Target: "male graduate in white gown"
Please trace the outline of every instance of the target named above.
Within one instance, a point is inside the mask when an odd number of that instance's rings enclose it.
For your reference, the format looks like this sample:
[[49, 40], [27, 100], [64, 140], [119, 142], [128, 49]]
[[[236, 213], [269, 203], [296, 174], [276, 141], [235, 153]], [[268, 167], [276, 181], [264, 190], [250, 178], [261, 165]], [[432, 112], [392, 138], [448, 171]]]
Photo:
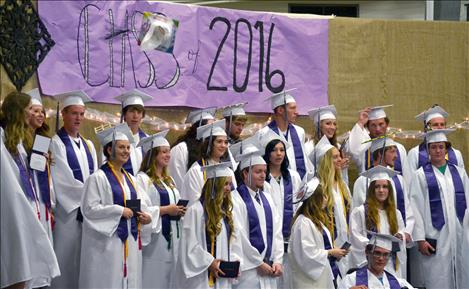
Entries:
[[263, 191], [265, 182], [266, 172], [266, 163], [262, 157], [260, 152], [255, 146], [243, 146], [242, 155], [235, 155], [235, 159], [239, 161], [238, 169], [241, 175], [242, 183], [232, 192], [234, 216], [237, 226], [244, 236], [248, 237], [249, 241], [247, 245], [254, 253], [246, 254], [250, 251], [244, 251], [244, 246], [242, 258], [244, 262], [254, 265], [252, 269], [243, 271], [235, 288], [259, 288], [263, 289], [272, 288], [277, 288], [277, 279], [283, 275], [283, 255], [284, 251], [282, 229], [280, 215], [270, 194], [272, 193]]
[[295, 125], [296, 120], [298, 116], [297, 104], [293, 96], [289, 92], [295, 89], [290, 89], [273, 95], [268, 97], [266, 100], [271, 101], [271, 107], [273, 111], [272, 120], [268, 125], [260, 130], [258, 134], [260, 140], [267, 131], [272, 130], [280, 136], [284, 142], [288, 142], [290, 146], [287, 150], [287, 154], [290, 164], [290, 169], [297, 171], [301, 178], [303, 178], [305, 174], [313, 169], [313, 166], [306, 155], [306, 151], [304, 146], [305, 142], [305, 132], [302, 127]]
[[[385, 112], [384, 109], [393, 105], [386, 105], [384, 106], [378, 106], [364, 109], [360, 111], [359, 120], [351, 130], [349, 138], [349, 147], [351, 155], [358, 168], [360, 173], [365, 171], [372, 167], [373, 163], [373, 158], [370, 149], [371, 144], [369, 140], [376, 138], [381, 137], [386, 135], [390, 121]], [[412, 176], [407, 163], [407, 152], [403, 145], [395, 142], [397, 147], [397, 157], [392, 168], [402, 174], [402, 175], [408, 184]]]
[[384, 270], [391, 256], [391, 251], [393, 247], [393, 242], [399, 242], [400, 240], [393, 236], [370, 232], [372, 236], [365, 250], [367, 265], [357, 269], [356, 271], [347, 275], [339, 282], [338, 287], [340, 289], [365, 289], [369, 288], [376, 289], [399, 289], [404, 288], [413, 289], [413, 287], [404, 279], [399, 278], [392, 274]]
[[422, 255], [421, 263], [424, 281], [424, 285], [427, 289], [448, 288], [467, 288], [468, 284], [460, 284], [461, 275], [469, 273], [463, 271], [462, 261], [468, 255], [461, 251], [463, 236], [463, 222], [469, 199], [469, 180], [466, 172], [461, 168], [447, 161], [445, 157], [448, 149], [451, 145], [445, 135], [455, 130], [447, 129], [431, 130], [424, 135], [430, 159], [426, 165], [418, 169], [411, 183], [411, 203], [413, 204], [416, 221], [413, 234], [414, 240], [418, 242], [419, 251]]
[[80, 204], [84, 189], [84, 185], [89, 176], [97, 170], [97, 160], [95, 148], [92, 142], [82, 137], [79, 132], [85, 113], [85, 103], [92, 100], [82, 91], [75, 91], [53, 96], [60, 102], [63, 121], [63, 126], [52, 139], [50, 150], [55, 163], [51, 167], [51, 173], [56, 195], [56, 203], [54, 237], [54, 247], [61, 270], [61, 276], [53, 280], [51, 288], [78, 288], [78, 282], [80, 262], [80, 254], [82, 230], [82, 217], [80, 209]]
[[191, 126], [187, 132], [177, 140], [171, 149], [171, 157], [169, 165], [169, 169], [170, 173], [173, 178], [177, 188], [181, 189], [183, 184], [185, 175], [196, 159], [191, 158], [191, 155], [196, 155], [198, 146], [200, 147], [200, 142], [196, 139], [197, 132], [197, 128], [203, 125], [213, 122], [216, 111], [216, 107], [208, 107], [210, 108], [199, 109], [191, 111], [188, 115], [185, 122], [191, 124]]
[[242, 102], [244, 103], [239, 103], [223, 107], [222, 110], [222, 114], [225, 119], [226, 127], [226, 131], [228, 138], [229, 144], [233, 144], [237, 143], [241, 141], [240, 137], [245, 125], [247, 120], [247, 116], [244, 107], [248, 102]]
[[[131, 144], [130, 157], [124, 166], [126, 171], [135, 177], [140, 169], [140, 167], [143, 157], [142, 149], [135, 147], [141, 139], [148, 136], [140, 127], [146, 112], [145, 110], [144, 103], [152, 98], [151, 96], [136, 89], [134, 89], [114, 98], [121, 102], [122, 110], [122, 119], [129, 127], [132, 132], [134, 142]], [[102, 163], [104, 163], [106, 159], [102, 158]]]
[[[445, 129], [447, 120], [448, 114], [441, 106], [435, 105], [421, 113], [415, 117], [417, 121], [423, 123], [424, 131], [440, 129]], [[424, 140], [422, 143], [408, 151], [408, 163], [411, 170], [415, 171], [419, 168], [424, 165], [428, 162], [428, 154], [426, 144]], [[462, 155], [460, 151], [452, 147], [448, 148], [447, 157], [446, 155], [448, 161], [463, 168], [464, 168], [464, 161]]]
[[1, 155], [0, 160], [1, 165], [0, 214], [1, 229], [0, 240], [0, 265], [0, 288], [33, 288], [45, 286], [44, 279], [50, 283], [51, 279], [60, 275], [60, 271], [52, 245], [44, 228], [38, 219], [37, 215], [31, 207], [14, 172], [15, 163], [4, 144], [3, 130], [0, 126], [0, 138], [1, 146], [0, 151]]

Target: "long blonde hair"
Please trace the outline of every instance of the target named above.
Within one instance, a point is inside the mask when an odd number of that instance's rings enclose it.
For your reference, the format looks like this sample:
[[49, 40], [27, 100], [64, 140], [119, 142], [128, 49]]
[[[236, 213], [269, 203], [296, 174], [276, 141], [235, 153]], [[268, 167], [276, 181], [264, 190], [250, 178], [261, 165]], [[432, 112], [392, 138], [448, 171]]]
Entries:
[[[231, 195], [225, 196], [224, 187], [229, 177], [220, 177], [216, 178], [211, 178], [206, 181], [202, 189], [201, 197], [204, 203], [204, 211], [206, 215], [206, 231], [207, 231], [211, 241], [215, 241], [217, 235], [221, 232], [222, 226], [221, 222], [223, 218], [226, 218], [230, 231], [230, 237], [232, 236], [234, 228], [234, 224], [232, 212], [233, 205], [232, 207]], [[212, 198], [212, 190], [213, 186], [215, 190], [213, 194], [214, 198]]]
[[328, 150], [321, 160], [319, 164], [318, 173], [320, 181], [324, 191], [326, 192], [331, 200], [333, 200], [333, 195], [334, 183], [338, 183], [338, 189], [342, 197], [345, 201], [344, 205], [347, 215], [350, 210], [351, 202], [350, 197], [348, 193], [348, 189], [345, 183], [342, 178], [341, 171], [340, 169], [336, 169], [333, 162], [333, 151], [337, 148], [332, 148]]
[[14, 155], [18, 154], [17, 145], [22, 142], [26, 152], [30, 152], [32, 148], [32, 132], [26, 120], [26, 116], [25, 109], [30, 105], [31, 97], [27, 94], [19, 92], [10, 92], [4, 100], [1, 108], [0, 119], [1, 124], [5, 132], [5, 146], [10, 153]]
[[[368, 189], [367, 193], [366, 204], [368, 207], [368, 213], [366, 219], [366, 226], [369, 231], [374, 227], [377, 230], [379, 230], [380, 224], [378, 209], [380, 204], [376, 198], [375, 189], [376, 185], [376, 181], [372, 181]], [[396, 205], [395, 205], [393, 188], [389, 180], [387, 180], [388, 190], [388, 197], [384, 203], [384, 209], [386, 213], [390, 227], [390, 234], [393, 235], [397, 233], [398, 229], [396, 209]]]
[[298, 216], [302, 214], [313, 222], [318, 229], [318, 230], [322, 230], [322, 224], [327, 228], [332, 235], [334, 231], [332, 226], [334, 226], [333, 221], [331, 214], [333, 205], [330, 196], [328, 198], [325, 210], [322, 207], [324, 199], [327, 195], [324, 191], [320, 184], [318, 186], [312, 196], [305, 200], [295, 214], [292, 223], [294, 223], [298, 217]]
[[173, 180], [169, 174], [167, 166], [162, 169], [162, 175], [160, 178], [156, 173], [158, 165], [156, 159], [161, 150], [160, 147], [155, 147], [148, 151], [145, 155], [141, 164], [140, 171], [144, 172], [149, 176], [153, 183], [157, 184], [160, 188], [164, 188], [163, 182], [164, 183], [171, 188], [175, 188], [175, 184], [174, 184]]

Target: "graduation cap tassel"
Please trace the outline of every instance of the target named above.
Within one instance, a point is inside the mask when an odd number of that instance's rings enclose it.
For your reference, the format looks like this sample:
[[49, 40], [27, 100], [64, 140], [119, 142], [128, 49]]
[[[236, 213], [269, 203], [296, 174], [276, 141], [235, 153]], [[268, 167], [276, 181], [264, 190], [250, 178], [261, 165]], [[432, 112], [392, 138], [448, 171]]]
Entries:
[[386, 145], [386, 138], [385, 136], [384, 140], [381, 150], [381, 154], [378, 162], [378, 166], [380, 164], [384, 164], [384, 157]]
[[284, 112], [285, 122], [287, 129], [287, 136], [288, 134], [288, 123], [289, 125], [288, 116], [287, 106], [286, 99], [286, 93], [284, 90]]
[[212, 180], [211, 194], [211, 198], [212, 200], [215, 199], [215, 183], [216, 177], [216, 173], [215, 171], [215, 175], [213, 179]]
[[229, 139], [230, 139], [231, 132], [232, 116], [232, 112], [230, 112], [229, 122], [226, 130], [226, 133]]
[[319, 109], [317, 121], [317, 125], [316, 132], [318, 141], [321, 138], [320, 131], [321, 133], [320, 128], [320, 111]]
[[251, 165], [252, 167], [252, 156], [250, 159], [250, 163], [248, 169], [248, 183], [249, 187], [252, 187], [252, 172], [251, 167], [252, 169]]
[[122, 102], [121, 105], [121, 112], [120, 119], [120, 123], [123, 123], [124, 117], [124, 102]]
[[149, 152], [147, 152], [148, 156], [145, 166], [145, 170], [148, 170], [150, 167], [151, 161], [153, 154], [153, 145], [154, 141], [152, 140], [151, 148]]
[[207, 156], [210, 156], [211, 147], [213, 136], [212, 137], [213, 128], [213, 124], [211, 127], [209, 140], [208, 143], [207, 150], [206, 152]]
[[114, 130], [113, 135], [112, 142], [112, 146], [111, 159], [114, 160], [116, 156], [115, 146], [116, 142], [115, 137], [116, 134]]
[[56, 116], [55, 131], [58, 132], [59, 128], [59, 115], [60, 111], [59, 106], [59, 102], [57, 102], [56, 112]]

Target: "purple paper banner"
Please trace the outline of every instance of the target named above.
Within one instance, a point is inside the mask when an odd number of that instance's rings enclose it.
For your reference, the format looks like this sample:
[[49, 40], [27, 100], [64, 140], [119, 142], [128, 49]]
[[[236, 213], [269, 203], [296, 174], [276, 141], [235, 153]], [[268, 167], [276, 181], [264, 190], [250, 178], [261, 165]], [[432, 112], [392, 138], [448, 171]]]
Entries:
[[[263, 101], [268, 96], [283, 89], [298, 88], [292, 93], [296, 98], [300, 113], [305, 114], [309, 108], [328, 104], [328, 19], [300, 19], [278, 14], [253, 12], [170, 3], [139, 1], [38, 1], [39, 15], [56, 43], [38, 70], [39, 80], [43, 93], [50, 95], [78, 89], [86, 91], [96, 102], [118, 103], [112, 98], [130, 89], [137, 88], [153, 96], [147, 106], [182, 106], [195, 107], [222, 106], [245, 101], [249, 102], [246, 108], [248, 112], [271, 112], [270, 103]], [[168, 17], [179, 21], [173, 52], [169, 53], [158, 51], [142, 52], [137, 42], [143, 15], [145, 11], [162, 13]]]

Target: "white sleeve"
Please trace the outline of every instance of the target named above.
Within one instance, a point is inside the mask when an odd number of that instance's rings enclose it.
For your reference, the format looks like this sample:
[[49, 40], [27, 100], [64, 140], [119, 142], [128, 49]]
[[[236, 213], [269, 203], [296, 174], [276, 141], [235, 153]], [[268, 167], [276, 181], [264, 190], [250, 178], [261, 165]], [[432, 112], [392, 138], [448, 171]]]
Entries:
[[366, 185], [366, 178], [359, 176], [361, 177], [358, 177], [354, 184], [353, 191], [352, 209], [356, 208], [364, 204], [364, 203], [366, 199], [367, 190]]
[[371, 139], [366, 129], [361, 127], [358, 123], [356, 123], [350, 132], [349, 141], [349, 151], [354, 160], [361, 160], [366, 149], [368, 149], [369, 145], [365, 145], [362, 143]]
[[325, 268], [329, 267], [328, 255], [328, 251], [324, 249], [324, 247], [317, 243], [314, 236], [320, 234], [313, 223], [305, 218], [300, 217], [296, 220], [297, 224], [293, 225], [294, 229], [291, 233], [291, 238], [290, 243], [292, 255], [301, 270], [313, 280], [318, 280]]
[[188, 155], [188, 151], [187, 146], [185, 142], [182, 142], [172, 148], [170, 152], [171, 156], [169, 166], [169, 170], [170, 174], [173, 178], [177, 188], [181, 189], [187, 170], [189, 156]]
[[81, 206], [81, 210], [85, 221], [90, 228], [109, 237], [113, 235], [117, 228], [121, 219], [124, 207], [112, 203], [112, 189], [102, 173], [102, 171], [98, 171], [89, 177], [86, 183]]
[[195, 163], [187, 172], [185, 176], [182, 184], [182, 188], [180, 192], [181, 194], [181, 198], [189, 200], [189, 205], [192, 204], [200, 198], [201, 192], [204, 184], [204, 180], [203, 173], [199, 165]]
[[366, 226], [364, 214], [364, 209], [363, 205], [354, 209], [353, 208], [350, 218], [350, 227], [351, 253], [351, 268], [358, 267], [362, 265], [366, 259], [365, 256], [365, 249], [367, 244], [369, 240], [366, 234]]
[[410, 192], [411, 196], [410, 198], [410, 202], [412, 206], [415, 220], [414, 228], [412, 233], [413, 241], [418, 241], [425, 240], [425, 228], [424, 223], [425, 209], [426, 195], [428, 195], [426, 188], [426, 186], [422, 181], [422, 176], [423, 170], [424, 169], [420, 168], [415, 175], [411, 182], [410, 187]]
[[160, 207], [156, 204], [152, 204], [151, 200], [149, 196], [149, 191], [152, 185], [148, 176], [142, 172], [138, 172], [136, 179], [136, 184], [138, 193], [141, 199], [142, 206], [142, 210], [150, 215], [152, 220], [150, 224], [144, 225], [141, 229], [141, 233], [142, 245], [147, 246], [151, 241], [151, 233], [159, 233], [161, 229]]

